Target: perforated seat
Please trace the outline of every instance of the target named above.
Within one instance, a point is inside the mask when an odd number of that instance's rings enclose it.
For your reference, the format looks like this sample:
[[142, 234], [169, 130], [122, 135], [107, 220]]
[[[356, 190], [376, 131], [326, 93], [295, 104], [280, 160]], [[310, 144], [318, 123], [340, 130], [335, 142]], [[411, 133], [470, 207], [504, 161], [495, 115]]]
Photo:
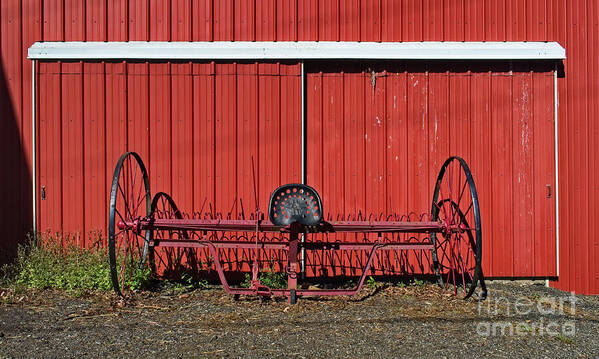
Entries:
[[322, 219], [322, 206], [321, 199], [317, 192], [312, 187], [301, 184], [287, 184], [279, 187], [271, 194], [269, 205], [269, 217], [271, 222], [276, 225], [285, 226], [295, 222], [309, 226], [317, 225]]

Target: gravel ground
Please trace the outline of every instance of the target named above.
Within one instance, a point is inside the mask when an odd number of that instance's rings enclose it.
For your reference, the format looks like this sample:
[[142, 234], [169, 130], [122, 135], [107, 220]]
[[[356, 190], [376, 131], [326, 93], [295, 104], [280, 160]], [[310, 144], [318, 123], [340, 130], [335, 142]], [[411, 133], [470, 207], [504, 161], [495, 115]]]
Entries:
[[154, 292], [135, 293], [125, 304], [111, 294], [89, 294], [77, 299], [65, 293], [51, 291], [33, 292], [16, 292], [0, 288], [0, 358], [111, 357], [357, 357], [455, 357], [459, 355], [498, 357], [599, 357], [599, 297], [574, 296], [530, 282], [489, 282], [489, 299], [483, 302], [458, 299], [432, 284], [402, 287], [381, 285], [376, 289], [364, 289], [358, 296], [351, 298], [301, 298], [296, 306], [288, 306], [284, 300], [264, 300], [248, 297], [235, 300], [217, 287], [177, 295], [169, 288]]

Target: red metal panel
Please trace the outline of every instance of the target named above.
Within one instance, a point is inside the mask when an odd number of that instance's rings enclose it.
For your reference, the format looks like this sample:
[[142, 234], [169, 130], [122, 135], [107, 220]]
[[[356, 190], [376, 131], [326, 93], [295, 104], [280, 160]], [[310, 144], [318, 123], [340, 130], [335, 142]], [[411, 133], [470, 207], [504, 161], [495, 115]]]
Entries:
[[128, 0], [112, 0], [107, 2], [106, 28], [108, 41], [125, 41], [128, 37], [128, 27], [129, 23], [128, 12]]
[[[464, 41], [465, 17], [465, 0], [448, 0], [445, 4], [443, 11], [444, 11], [444, 34], [443, 39], [446, 41]], [[469, 2], [469, 6], [476, 6], [474, 2]]]
[[362, 1], [360, 9], [360, 41], [381, 41], [381, 4], [380, 0], [373, 1]]
[[22, 186], [20, 191], [21, 197], [20, 201], [22, 209], [20, 216], [22, 224], [19, 232], [15, 233], [13, 238], [17, 239], [32, 229], [32, 195], [31, 191], [32, 175], [31, 161], [33, 150], [31, 132], [32, 134], [32, 88], [31, 90], [32, 78], [31, 70], [32, 64], [26, 57], [28, 47], [41, 38], [41, 31], [42, 27], [41, 16], [42, 4], [40, 0], [26, 0], [22, 2], [22, 13], [23, 19], [28, 19], [22, 21], [22, 42], [20, 51], [21, 53], [22, 75], [22, 94], [23, 98], [22, 117], [16, 122], [21, 124], [21, 144], [23, 160], [22, 159], [21, 174], [19, 182]]
[[[233, 0], [221, 0], [213, 2], [214, 40], [217, 41], [234, 41], [234, 27], [233, 4]], [[274, 19], [273, 22], [274, 25]]]
[[[254, 176], [260, 176], [256, 171], [258, 162], [258, 145], [259, 141], [267, 141], [269, 138], [260, 138], [258, 131], [259, 120], [258, 111], [258, 66], [257, 62], [250, 64], [237, 64], [237, 130], [238, 134], [237, 139], [237, 152], [236, 154], [238, 161], [236, 173], [237, 181], [237, 190], [239, 198], [243, 201], [243, 213], [245, 218], [249, 218], [250, 214], [254, 213], [256, 206], [254, 182]], [[262, 202], [262, 209], [266, 208], [266, 204]]]
[[170, 0], [150, 0], [150, 18], [149, 22], [150, 34], [150, 41], [170, 41], [170, 23], [171, 19], [170, 6], [169, 7]]
[[301, 183], [301, 135], [302, 126], [301, 111], [301, 96], [300, 65], [295, 63], [283, 64], [280, 65], [280, 96], [281, 100], [280, 107], [280, 133], [279, 135], [281, 143], [280, 148], [281, 154], [280, 165], [280, 183]]
[[339, 2], [335, 1], [324, 1], [320, 0], [318, 6], [318, 40], [323, 41], [339, 41]]
[[341, 1], [339, 13], [340, 21], [339, 25], [340, 27], [340, 41], [360, 41], [360, 23], [361, 9], [359, 0], [348, 0], [346, 1]]
[[[589, 196], [591, 199], [588, 216], [592, 219], [597, 217], [597, 207], [591, 204], [596, 202], [599, 198], [599, 170], [597, 152], [593, 150], [599, 146], [599, 126], [595, 120], [599, 115], [599, 89], [595, 86], [591, 86], [589, 90], [589, 103], [590, 103], [588, 115], [589, 121], [589, 160], [589, 183], [592, 184], [589, 189]], [[589, 281], [589, 293], [599, 293], [599, 260], [599, 243], [598, 239], [588, 238], [587, 243], [590, 258], [594, 258], [593, 263], [588, 270], [587, 280]], [[589, 47], [588, 58], [593, 59], [599, 58], [599, 21], [595, 21], [588, 24], [588, 34], [589, 38], [588, 43], [593, 45]], [[593, 82], [596, 82], [599, 77], [599, 63], [596, 61], [591, 61], [588, 68], [588, 73]], [[595, 3], [589, 3], [587, 16], [591, 19], [599, 19], [599, 4]], [[589, 233], [597, 233], [597, 221], [590, 220]]]
[[[534, 261], [529, 260], [534, 257], [534, 241], [533, 192], [534, 146], [537, 141], [541, 142], [542, 138], [535, 136], [534, 131], [532, 104], [533, 98], [532, 73], [521, 72], [514, 74], [512, 82], [513, 95], [512, 112], [512, 140], [513, 172], [512, 176], [513, 196], [513, 228], [514, 232], [512, 236], [514, 243], [513, 259], [514, 263], [514, 275], [523, 276], [534, 272]], [[537, 187], [539, 192], [542, 190]]]
[[391, 0], [382, 0], [381, 9], [381, 29], [382, 41], [401, 41], [402, 37], [402, 5], [401, 1]]
[[319, 39], [318, 34], [319, 0], [303, 0], [298, 2], [298, 41], [314, 41]]
[[[451, 81], [448, 71], [437, 70], [429, 72], [428, 107], [428, 119], [429, 125], [428, 138], [429, 160], [428, 168], [429, 176], [428, 189], [427, 187], [428, 198], [432, 201], [433, 184], [440, 168], [448, 157], [453, 154], [463, 155], [459, 152], [455, 152], [453, 148], [450, 151], [450, 145], [456, 146], [453, 140], [453, 135], [450, 140], [451, 131], [457, 122], [463, 121], [462, 118], [454, 116], [455, 108], [458, 103], [454, 102], [455, 99], [452, 94], [455, 93], [463, 97], [463, 92], [458, 91], [450, 86], [455, 80], [455, 76], [451, 76]], [[409, 178], [410, 174], [407, 171], [404, 175]], [[425, 203], [430, 207], [432, 203]], [[406, 208], [407, 212], [412, 209]], [[429, 207], [426, 212], [430, 211]]]
[[[386, 214], [386, 177], [385, 173], [386, 155], [386, 127], [385, 119], [386, 115], [385, 111], [386, 103], [386, 72], [377, 73], [373, 70], [364, 74], [362, 85], [365, 87], [364, 92], [364, 118], [365, 158], [367, 164], [365, 174], [365, 185], [366, 205], [365, 212], [374, 214], [378, 216]], [[351, 153], [345, 154], [351, 157]]]
[[171, 0], [171, 41], [191, 41], [192, 35], [191, 26], [192, 28], [192, 9], [189, 0]]
[[[444, 35], [444, 10], [448, 12], [448, 7], [443, 8], [436, 5], [434, 1], [423, 1], [422, 8], [423, 6], [423, 13], [426, 14], [422, 19], [423, 33], [423, 41], [431, 41], [435, 39], [442, 39]], [[455, 22], [449, 22], [449, 24], [453, 25]]]
[[407, 79], [407, 99], [408, 103], [407, 110], [407, 129], [408, 133], [407, 137], [408, 165], [406, 171], [408, 182], [407, 193], [409, 210], [415, 213], [425, 213], [430, 210], [429, 205], [430, 196], [428, 194], [432, 183], [429, 179], [428, 168], [428, 136], [429, 124], [427, 120], [428, 75], [418, 68], [415, 72], [409, 72]]
[[64, 17], [65, 13], [63, 1], [43, 1], [43, 33], [42, 31], [44, 41], [64, 41]]
[[106, 16], [107, 12], [107, 3], [95, 1], [87, 1], [85, 4], [85, 20], [84, 24], [85, 32], [85, 39], [88, 41], [105, 41], [107, 34], [106, 22], [107, 20]]
[[522, 40], [526, 39], [526, 26], [527, 20], [526, 7], [526, 3], [521, 1], [515, 0], [507, 0], [505, 4], [506, 30], [506, 35], [505, 39], [508, 41], [518, 41], [518, 39]]
[[39, 69], [40, 93], [48, 93], [57, 94], [58, 98], [53, 97], [53, 101], [40, 101], [39, 124], [39, 183], [40, 191], [45, 192], [45, 199], [40, 200], [39, 205], [40, 218], [39, 225], [39, 232], [56, 232], [62, 230], [62, 214], [63, 210], [62, 201], [62, 150], [61, 111], [61, 90], [60, 63], [40, 63]]
[[[554, 107], [552, 101], [547, 100], [553, 93], [553, 73], [545, 73], [533, 74], [533, 107], [534, 145], [534, 191], [534, 245], [535, 253], [534, 272], [543, 275], [557, 275], [555, 262], [546, 260], [555, 256], [556, 250], [554, 239], [556, 235], [555, 230], [555, 160], [546, 154], [555, 152], [554, 141]], [[542, 189], [547, 190], [544, 194]]]
[[[105, 185], [104, 190], [106, 194], [105, 198], [108, 198], [108, 193], [110, 193], [115, 165], [121, 155], [127, 151], [127, 126], [128, 104], [128, 84], [126, 72], [127, 68], [126, 63], [105, 63], [105, 70], [105, 144]], [[106, 213], [108, 207], [97, 209]], [[103, 239], [105, 243], [107, 239], [105, 235]], [[103, 221], [105, 227], [108, 221]]]
[[[150, 188], [155, 192], [161, 192], [172, 193], [172, 168], [171, 159], [172, 153], [171, 138], [171, 86], [170, 63], [151, 63], [149, 66], [149, 157], [144, 157], [151, 170], [149, 174], [150, 180]], [[135, 136], [138, 134], [129, 132], [129, 134]], [[184, 139], [179, 138], [178, 141], [184, 141]]]
[[194, 212], [209, 212], [208, 203], [214, 204], [215, 196], [215, 94], [214, 63], [195, 63], [192, 68], [193, 74], [193, 169], [193, 176]]
[[492, 74], [491, 83], [491, 120], [492, 166], [491, 170], [492, 182], [492, 232], [489, 241], [493, 248], [493, 254], [491, 273], [502, 276], [509, 276], [513, 275], [514, 262], [510, 259], [514, 257], [512, 216], [513, 212], [512, 199], [512, 159], [511, 147], [512, 143], [511, 78], [507, 73]]
[[308, 72], [306, 75], [306, 100], [307, 104], [306, 152], [306, 157], [310, 159], [306, 164], [307, 183], [318, 190], [323, 187], [323, 174], [322, 170], [323, 164], [322, 150], [323, 144], [323, 135], [322, 131], [323, 115], [322, 111], [323, 105], [323, 81], [322, 72]]
[[[393, 213], [409, 213], [407, 193], [407, 182], [408, 178], [407, 169], [408, 158], [407, 143], [407, 108], [408, 104], [407, 97], [407, 72], [399, 72], [391, 73], [387, 81], [387, 124], [387, 177], [388, 175], [387, 184], [388, 212]], [[364, 164], [361, 162], [362, 168], [357, 168], [358, 173], [364, 172], [363, 168]], [[356, 136], [360, 136], [360, 131], [357, 129], [351, 132], [356, 133]], [[435, 89], [434, 82], [431, 85], [431, 89]], [[435, 113], [435, 106], [430, 109]]]
[[278, 41], [297, 41], [297, 25], [296, 21], [297, 17], [297, 4], [298, 0], [280, 0], [276, 2], [276, 30], [277, 34], [276, 39]]
[[256, 0], [235, 0], [234, 8], [235, 22], [234, 20], [235, 27], [234, 31], [235, 33], [235, 41], [253, 41], [255, 38], [255, 18]]
[[83, 67], [83, 154], [83, 187], [84, 191], [82, 216], [84, 220], [83, 233], [84, 245], [90, 245], [101, 235], [107, 220], [106, 213], [108, 193], [106, 179], [106, 165], [105, 107], [105, 82], [104, 63], [86, 63]]
[[262, 0], [260, 1], [256, 1], [255, 12], [255, 35], [256, 41], [272, 41], [276, 40], [276, 2], [273, 0]]
[[485, 17], [485, 6], [486, 2], [482, 1], [466, 1], [464, 8], [464, 37], [465, 41], [481, 41], [485, 40], [485, 28], [486, 24]]
[[485, 13], [484, 17], [485, 41], [501, 41], [506, 39], [506, 23], [508, 20], [506, 13], [506, 5], [504, 1], [491, 1], [489, 2], [485, 2]]
[[150, 26], [150, 19], [149, 15], [150, 7], [149, 0], [139, 0], [133, 1], [129, 0], [128, 5], [128, 41], [148, 41], [150, 34], [149, 28]]
[[492, 173], [487, 167], [492, 164], [492, 133], [491, 128], [492, 124], [491, 113], [491, 78], [490, 73], [481, 69], [472, 73], [471, 88], [470, 116], [472, 123], [471, 133], [472, 138], [471, 168], [478, 192], [481, 215], [483, 242], [483, 273], [489, 275], [494, 267], [494, 252], [498, 245], [498, 241], [492, 239], [500, 237], [494, 235], [493, 221], [492, 208], [493, 193], [492, 180]]
[[[343, 75], [343, 93], [344, 97], [343, 102], [343, 116], [344, 120], [343, 127], [339, 129], [344, 131], [342, 136], [344, 145], [343, 151], [338, 151], [345, 154], [341, 159], [343, 163], [344, 172], [343, 177], [345, 190], [344, 194], [344, 213], [350, 215], [355, 215], [366, 208], [366, 203], [364, 187], [364, 176], [366, 172], [365, 163], [365, 136], [364, 121], [365, 105], [363, 100], [365, 97], [364, 74], [357, 69], [349, 69]], [[328, 203], [324, 210], [330, 211]], [[313, 157], [308, 156], [311, 162]]]
[[193, 158], [195, 154], [193, 143], [193, 117], [192, 113], [193, 107], [192, 76], [192, 63], [171, 63], [171, 81], [172, 91], [171, 120], [172, 132], [171, 136], [172, 178], [172, 194], [173, 198], [177, 198], [177, 204], [183, 211], [190, 212], [193, 210]]
[[[215, 208], [224, 216], [230, 214], [235, 216], [237, 212], [237, 189], [236, 182], [237, 158], [236, 154], [237, 142], [236, 104], [237, 100], [236, 81], [236, 64], [223, 63], [215, 65], [216, 74], [215, 83], [215, 151], [216, 156], [215, 169], [215, 183], [216, 187]], [[277, 120], [279, 116], [270, 116], [273, 120]]]
[[214, 38], [213, 15], [213, 0], [192, 0], [192, 14], [193, 18], [192, 29], [192, 41], [212, 41]]
[[83, 220], [83, 195], [84, 191], [83, 184], [83, 126], [82, 117], [83, 92], [82, 63], [63, 63], [61, 67], [62, 78], [61, 83], [61, 131], [62, 145], [60, 154], [62, 158], [62, 195], [63, 217], [62, 230], [73, 237], [64, 239], [67, 241], [73, 240], [75, 244], [80, 244], [81, 235], [85, 232]]
[[280, 107], [281, 103], [280, 94], [280, 65], [275, 63], [264, 63], [258, 65], [259, 76], [258, 91], [259, 127], [258, 156], [259, 156], [256, 168], [256, 173], [258, 184], [258, 199], [261, 210], [265, 213], [270, 195], [273, 190], [281, 184], [280, 164], [282, 160], [280, 139], [281, 127]]
[[[148, 63], [126, 63], [127, 85], [127, 150], [137, 152], [146, 161], [150, 161], [149, 136], [149, 108], [150, 104], [149, 99], [149, 76]], [[156, 188], [151, 188], [154, 192]]]
[[401, 41], [423, 41], [423, 4], [421, 0], [404, 0], [402, 3], [402, 19], [403, 17], [402, 26], [403, 26], [402, 33], [402, 37]]

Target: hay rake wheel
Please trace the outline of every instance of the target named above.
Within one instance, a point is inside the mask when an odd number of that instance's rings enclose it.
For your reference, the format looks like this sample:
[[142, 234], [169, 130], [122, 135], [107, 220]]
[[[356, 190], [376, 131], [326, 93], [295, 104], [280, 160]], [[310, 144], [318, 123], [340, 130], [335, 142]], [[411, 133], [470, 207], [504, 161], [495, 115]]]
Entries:
[[[164, 277], [171, 277], [172, 274], [182, 269], [182, 263], [184, 252], [189, 250], [176, 247], [158, 247], [151, 245], [148, 250], [148, 260], [153, 278]], [[176, 205], [173, 199], [167, 194], [163, 192], [158, 192], [152, 200], [150, 217], [154, 219], [169, 218], [183, 219], [183, 216]], [[152, 244], [159, 243], [162, 239], [175, 238], [186, 240], [189, 237], [187, 231], [168, 229], [158, 229], [150, 231], [150, 240]], [[163, 268], [165, 272], [160, 275], [158, 268]]]
[[118, 223], [137, 223], [138, 219], [149, 215], [151, 202], [149, 181], [146, 169], [139, 155], [133, 152], [127, 152], [119, 158], [114, 171], [110, 196], [109, 209], [108, 238], [109, 242], [109, 260], [111, 272], [111, 279], [115, 292], [121, 297], [130, 286], [134, 275], [146, 265], [149, 239], [149, 231], [140, 229], [137, 225], [130, 227], [119, 226]]
[[435, 272], [439, 277], [440, 284], [446, 287], [453, 287], [454, 294], [462, 293], [465, 300], [473, 295], [479, 281], [482, 291], [480, 295], [481, 300], [487, 297], [487, 291], [482, 271], [482, 234], [480, 212], [477, 190], [470, 170], [466, 162], [461, 157], [449, 157], [442, 166], [439, 172], [433, 193], [432, 208], [431, 212], [433, 221], [438, 221], [444, 224], [444, 230], [440, 233], [431, 233], [431, 239], [435, 246], [433, 254], [433, 265]]

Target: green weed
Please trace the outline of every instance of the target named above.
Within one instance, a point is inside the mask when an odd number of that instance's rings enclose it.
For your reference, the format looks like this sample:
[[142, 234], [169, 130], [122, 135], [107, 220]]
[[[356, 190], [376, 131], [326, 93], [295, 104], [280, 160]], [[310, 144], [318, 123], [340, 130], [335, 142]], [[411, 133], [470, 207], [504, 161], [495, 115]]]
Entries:
[[[11, 264], [3, 267], [0, 285], [7, 286], [11, 285], [20, 288], [49, 289], [60, 289], [69, 291], [73, 294], [78, 295], [85, 291], [91, 291], [98, 290], [107, 291], [112, 289], [107, 249], [100, 246], [101, 240], [96, 241], [96, 247], [83, 249], [73, 245], [62, 246], [60, 237], [48, 237], [42, 238], [38, 237], [36, 241], [31, 237], [26, 245], [19, 246], [16, 260]], [[143, 288], [150, 279], [150, 268], [144, 267], [135, 269], [128, 281], [127, 286], [134, 290]]]
[[564, 343], [569, 344], [573, 344], [575, 343], [575, 339], [571, 337], [563, 335], [562, 336], [561, 334], [554, 337]]
[[377, 288], [378, 284], [376, 280], [371, 276], [370, 275], [366, 281], [366, 283], [367, 287], [371, 290], [375, 290]]
[[[287, 288], [287, 274], [284, 272], [275, 272], [272, 267], [258, 274], [258, 278], [262, 284], [272, 289], [276, 289]], [[246, 272], [244, 280], [241, 284], [242, 287], [249, 288], [251, 285], [251, 274], [247, 273]]]

